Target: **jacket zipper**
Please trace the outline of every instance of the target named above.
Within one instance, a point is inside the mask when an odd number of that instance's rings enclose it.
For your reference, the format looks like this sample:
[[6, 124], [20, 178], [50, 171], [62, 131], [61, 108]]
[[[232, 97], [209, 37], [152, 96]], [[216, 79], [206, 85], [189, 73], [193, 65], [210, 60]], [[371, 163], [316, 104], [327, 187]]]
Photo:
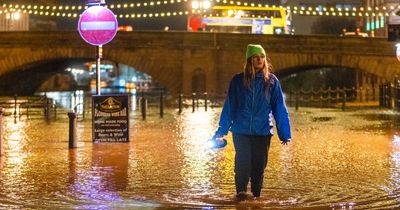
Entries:
[[252, 126], [253, 118], [254, 102], [254, 94], [255, 96], [254, 90], [254, 86], [255, 80], [253, 80], [252, 83], [252, 102], [251, 113], [250, 128], [250, 135], [252, 132]]

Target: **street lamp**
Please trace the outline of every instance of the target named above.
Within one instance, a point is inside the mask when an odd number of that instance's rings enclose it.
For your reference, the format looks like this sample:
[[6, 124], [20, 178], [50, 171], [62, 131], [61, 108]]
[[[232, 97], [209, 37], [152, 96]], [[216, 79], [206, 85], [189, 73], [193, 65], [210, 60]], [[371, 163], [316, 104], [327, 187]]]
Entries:
[[187, 25], [188, 31], [194, 31], [192, 32], [198, 31], [199, 28], [203, 28], [202, 17], [202, 13], [207, 10], [211, 8], [211, 4], [210, 0], [195, 0], [191, 1], [189, 12]]
[[210, 8], [211, 6], [211, 2], [209, 0], [205, 0], [199, 1], [195, 0], [193, 1], [192, 2], [192, 9], [202, 9], [206, 10]]
[[13, 20], [19, 20], [21, 16], [19, 12], [13, 12], [15, 13], [11, 13], [13, 14], [11, 15]]

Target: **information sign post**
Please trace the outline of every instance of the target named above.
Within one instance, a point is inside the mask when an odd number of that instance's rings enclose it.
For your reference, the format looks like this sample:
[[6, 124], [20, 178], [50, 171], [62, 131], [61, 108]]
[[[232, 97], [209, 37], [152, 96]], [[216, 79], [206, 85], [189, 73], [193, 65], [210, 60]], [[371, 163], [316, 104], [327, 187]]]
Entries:
[[128, 111], [129, 105], [128, 95], [101, 95], [101, 88], [100, 69], [102, 54], [102, 45], [104, 45], [111, 41], [116, 35], [118, 27], [118, 23], [116, 18], [112, 11], [107, 8], [102, 6], [105, 4], [105, 0], [88, 0], [87, 4], [89, 8], [84, 11], [81, 15], [78, 22], [78, 30], [80, 35], [84, 41], [91, 45], [96, 46], [96, 95], [92, 97], [92, 138], [94, 143], [103, 142], [129, 142], [129, 115]]
[[98, 95], [93, 97], [92, 120], [92, 134], [93, 142], [97, 143], [106, 142], [112, 142], [116, 143], [129, 142], [129, 100], [127, 95]]
[[92, 1], [90, 4], [90, 7], [83, 12], [80, 17], [78, 23], [78, 29], [79, 33], [83, 40], [92, 45], [96, 47], [96, 94], [101, 96], [101, 90], [100, 67], [102, 55], [102, 45], [104, 45], [111, 41], [115, 36], [117, 32], [118, 27], [118, 23], [116, 18], [113, 12], [107, 8], [100, 5], [100, 0], [98, 5], [94, 5]]

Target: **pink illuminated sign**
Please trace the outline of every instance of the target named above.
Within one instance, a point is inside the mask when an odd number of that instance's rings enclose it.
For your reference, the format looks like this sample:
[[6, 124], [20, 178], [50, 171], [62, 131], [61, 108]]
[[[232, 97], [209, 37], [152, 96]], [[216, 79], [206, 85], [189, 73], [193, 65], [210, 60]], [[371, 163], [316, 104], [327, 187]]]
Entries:
[[88, 43], [92, 45], [97, 46], [106, 44], [112, 40], [115, 36], [117, 32], [118, 28], [118, 23], [116, 18], [113, 12], [107, 8], [100, 6], [92, 6], [84, 11], [79, 19], [78, 24], [78, 30], [82, 38]]

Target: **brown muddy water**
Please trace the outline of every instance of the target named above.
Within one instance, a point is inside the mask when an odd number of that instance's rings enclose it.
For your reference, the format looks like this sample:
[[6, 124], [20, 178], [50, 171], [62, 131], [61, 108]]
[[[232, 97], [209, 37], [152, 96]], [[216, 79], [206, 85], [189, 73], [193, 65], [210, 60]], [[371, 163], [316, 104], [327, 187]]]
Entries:
[[3, 117], [4, 131], [3, 154], [0, 158], [0, 209], [176, 209], [261, 209], [387, 209], [400, 208], [400, 136], [399, 132], [400, 115], [393, 111], [381, 109], [350, 110], [302, 108], [298, 111], [290, 109], [293, 135], [293, 142], [287, 146], [282, 146], [275, 135], [272, 140], [269, 163], [267, 167], [263, 191], [259, 201], [234, 202], [234, 151], [231, 135], [227, 136], [228, 146], [217, 151], [207, 148], [207, 141], [216, 129], [220, 108], [207, 111], [200, 109], [193, 113], [189, 108], [179, 115], [176, 110], [165, 110], [164, 118], [160, 119], [157, 113], [158, 109], [150, 110], [146, 122], [141, 119], [139, 112], [131, 112], [130, 125], [130, 143], [112, 143], [92, 144], [91, 139], [91, 119], [78, 120], [78, 135], [79, 141], [77, 149], [68, 150], [68, 118], [62, 116], [49, 124], [41, 118], [27, 120], [24, 116], [16, 120], [11, 116]]

